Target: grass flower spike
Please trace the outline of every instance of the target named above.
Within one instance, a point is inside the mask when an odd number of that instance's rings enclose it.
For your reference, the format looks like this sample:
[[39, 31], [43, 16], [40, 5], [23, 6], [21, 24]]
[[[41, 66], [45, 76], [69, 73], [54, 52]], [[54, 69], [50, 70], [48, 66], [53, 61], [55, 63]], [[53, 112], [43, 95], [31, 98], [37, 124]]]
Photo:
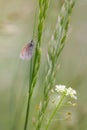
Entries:
[[[40, 130], [42, 123], [43, 125], [43, 120], [45, 120], [44, 117], [44, 115], [48, 106], [50, 98], [49, 97], [50, 92], [53, 88], [54, 85], [55, 87], [55, 81], [58, 70], [58, 59], [65, 45], [65, 39], [66, 41], [68, 31], [70, 18], [72, 11], [73, 8], [75, 4], [75, 0], [65, 0], [63, 4], [59, 14], [58, 15], [58, 20], [57, 20], [55, 28], [50, 40], [49, 43], [48, 51], [47, 56], [47, 65], [49, 66], [47, 66], [45, 75], [43, 84], [44, 90], [42, 102], [42, 107], [40, 111], [39, 111], [37, 123], [36, 128], [36, 130]], [[66, 86], [61, 85], [59, 86], [57, 87], [59, 88], [56, 88], [59, 93], [60, 91], [62, 95], [59, 102], [58, 103], [58, 104], [51, 116], [47, 124], [46, 129], [47, 130], [48, 130], [50, 124], [52, 119], [54, 116], [56, 112], [60, 106], [62, 102], [66, 96], [70, 95], [70, 96], [75, 98], [75, 94], [73, 97], [73, 94], [67, 93], [69, 92], [66, 88]]]

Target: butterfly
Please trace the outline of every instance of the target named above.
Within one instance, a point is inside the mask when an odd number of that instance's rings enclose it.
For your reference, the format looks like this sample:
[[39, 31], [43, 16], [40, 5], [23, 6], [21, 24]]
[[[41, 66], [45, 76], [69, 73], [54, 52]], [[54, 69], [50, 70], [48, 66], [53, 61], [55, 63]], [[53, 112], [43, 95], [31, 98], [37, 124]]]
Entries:
[[30, 42], [23, 47], [20, 53], [20, 58], [24, 60], [30, 60], [33, 54], [34, 43], [32, 39], [31, 42]]

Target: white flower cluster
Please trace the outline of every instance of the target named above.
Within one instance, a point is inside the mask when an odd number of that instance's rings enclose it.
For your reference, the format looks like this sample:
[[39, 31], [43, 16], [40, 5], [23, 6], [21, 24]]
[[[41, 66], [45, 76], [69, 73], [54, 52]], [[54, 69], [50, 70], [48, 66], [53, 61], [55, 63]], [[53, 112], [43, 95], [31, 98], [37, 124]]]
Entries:
[[75, 90], [70, 87], [68, 88], [67, 89], [65, 85], [56, 85], [56, 89], [55, 87], [56, 92], [61, 93], [65, 93], [66, 96], [69, 96], [74, 99], [77, 99], [76, 93], [77, 94]]

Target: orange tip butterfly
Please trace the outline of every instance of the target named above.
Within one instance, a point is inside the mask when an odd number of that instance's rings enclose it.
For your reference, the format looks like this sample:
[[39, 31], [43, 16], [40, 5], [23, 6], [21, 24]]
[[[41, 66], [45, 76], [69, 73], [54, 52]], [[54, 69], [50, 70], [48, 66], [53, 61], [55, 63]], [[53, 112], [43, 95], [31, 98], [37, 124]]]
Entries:
[[23, 47], [20, 53], [20, 58], [23, 60], [30, 60], [33, 54], [34, 43], [32, 39], [31, 42], [30, 42]]

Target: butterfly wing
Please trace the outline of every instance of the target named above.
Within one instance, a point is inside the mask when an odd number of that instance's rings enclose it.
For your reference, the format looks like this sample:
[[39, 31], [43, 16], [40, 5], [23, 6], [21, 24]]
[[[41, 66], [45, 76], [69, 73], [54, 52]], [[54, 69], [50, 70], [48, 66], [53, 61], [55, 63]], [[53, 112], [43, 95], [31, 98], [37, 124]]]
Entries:
[[22, 49], [20, 54], [20, 58], [24, 60], [28, 60], [31, 59], [33, 52], [33, 44], [32, 46], [30, 42], [29, 44], [25, 45]]

